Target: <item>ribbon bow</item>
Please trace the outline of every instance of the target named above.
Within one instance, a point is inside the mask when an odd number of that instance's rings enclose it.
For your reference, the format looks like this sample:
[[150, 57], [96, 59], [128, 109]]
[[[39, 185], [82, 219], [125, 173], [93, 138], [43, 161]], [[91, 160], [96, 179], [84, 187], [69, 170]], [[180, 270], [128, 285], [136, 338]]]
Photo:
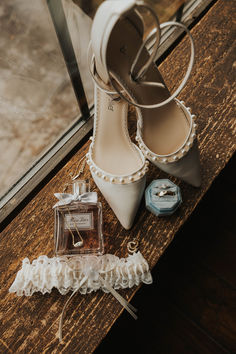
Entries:
[[74, 201], [80, 201], [84, 203], [88, 202], [91, 203], [96, 203], [97, 201], [97, 193], [95, 192], [86, 192], [88, 193], [81, 194], [81, 195], [77, 193], [73, 194], [65, 193], [55, 193], [54, 195], [59, 201], [52, 207], [54, 208], [58, 206], [65, 205], [67, 205]]

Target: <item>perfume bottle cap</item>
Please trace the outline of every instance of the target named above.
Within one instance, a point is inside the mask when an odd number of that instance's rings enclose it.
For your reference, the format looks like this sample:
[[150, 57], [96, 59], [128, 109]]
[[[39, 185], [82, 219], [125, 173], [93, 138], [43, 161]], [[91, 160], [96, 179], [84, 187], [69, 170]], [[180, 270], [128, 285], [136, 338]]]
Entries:
[[75, 180], [72, 185], [72, 190], [73, 194], [81, 195], [82, 194], [90, 192], [90, 185], [89, 180]]

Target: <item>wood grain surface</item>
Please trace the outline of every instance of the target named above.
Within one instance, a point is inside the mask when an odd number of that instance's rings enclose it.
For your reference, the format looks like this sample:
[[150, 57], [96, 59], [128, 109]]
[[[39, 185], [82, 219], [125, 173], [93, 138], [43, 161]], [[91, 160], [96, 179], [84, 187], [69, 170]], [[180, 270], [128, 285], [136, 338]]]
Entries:
[[[86, 153], [89, 143], [86, 143], [75, 155], [2, 232], [0, 247], [1, 292], [0, 301], [0, 353], [91, 353], [104, 337], [123, 310], [111, 294], [96, 293], [83, 296], [78, 294], [68, 307], [63, 331], [64, 337], [62, 344], [58, 344], [58, 326], [60, 314], [68, 296], [63, 297], [55, 290], [46, 295], [36, 294], [29, 298], [16, 296], [7, 292], [21, 266], [21, 260], [26, 257], [32, 260], [43, 254], [53, 257], [53, 234], [54, 220], [52, 206], [56, 203], [53, 193], [62, 191], [65, 183], [69, 181], [69, 173], [74, 173], [80, 158]], [[180, 96], [192, 110], [197, 117], [203, 181], [202, 188], [196, 189], [169, 177], [180, 185], [184, 202], [180, 209], [171, 217], [158, 219], [147, 211], [142, 201], [133, 229], [127, 232], [120, 225], [107, 204], [99, 193], [103, 206], [105, 251], [123, 257], [127, 255], [126, 248], [127, 242], [139, 234], [142, 238], [141, 251], [152, 269], [173, 239], [175, 234], [191, 214], [215, 178], [224, 167], [235, 151], [235, 119], [233, 107], [233, 96], [235, 85], [233, 50], [234, 38], [231, 16], [235, 1], [219, 0], [194, 28], [192, 32], [196, 45], [196, 60], [192, 76]], [[189, 54], [188, 41], [184, 39], [161, 66], [164, 78], [171, 90], [178, 85], [177, 80], [181, 78]], [[154, 179], [167, 176], [152, 166], [148, 176], [148, 183]], [[129, 301], [138, 289], [134, 289], [119, 291]], [[131, 120], [135, 114], [131, 111]], [[86, 169], [86, 177], [90, 176]]]
[[235, 232], [236, 228], [235, 209], [236, 200], [235, 187], [235, 170], [236, 154], [216, 179], [191, 216], [177, 233], [172, 241], [152, 271], [154, 279], [153, 285], [146, 287], [141, 287], [132, 300], [132, 304], [139, 309], [139, 318], [135, 322], [125, 310], [95, 351], [96, 354], [108, 354], [114, 352], [114, 345], [117, 353], [180, 354], [223, 354], [236, 352], [236, 276], [235, 272], [236, 264], [235, 252], [236, 248]]

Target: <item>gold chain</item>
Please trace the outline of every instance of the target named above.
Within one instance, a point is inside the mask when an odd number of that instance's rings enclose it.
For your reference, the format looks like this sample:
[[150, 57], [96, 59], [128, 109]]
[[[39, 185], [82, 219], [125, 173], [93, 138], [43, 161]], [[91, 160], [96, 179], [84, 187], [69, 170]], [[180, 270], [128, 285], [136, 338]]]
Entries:
[[63, 213], [62, 211], [61, 214], [63, 218], [65, 225], [70, 233], [72, 237], [72, 243], [74, 247], [79, 247], [83, 245], [83, 239], [78, 229], [74, 219], [69, 210], [69, 208], [67, 208], [67, 211], [71, 218], [71, 220], [72, 220], [76, 231], [80, 239], [80, 241], [75, 243], [74, 235], [72, 230], [69, 226], [66, 221], [66, 219]]
[[73, 181], [79, 177], [80, 177], [81, 174], [83, 174], [85, 168], [86, 162], [86, 155], [85, 155], [79, 160], [76, 171], [73, 177], [70, 173], [71, 177], [71, 178]]

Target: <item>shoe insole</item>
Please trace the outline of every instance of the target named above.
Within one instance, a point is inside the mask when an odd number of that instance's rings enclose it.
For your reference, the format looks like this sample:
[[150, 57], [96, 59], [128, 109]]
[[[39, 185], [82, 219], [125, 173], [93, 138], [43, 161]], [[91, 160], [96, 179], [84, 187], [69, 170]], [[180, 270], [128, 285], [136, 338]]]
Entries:
[[142, 167], [143, 163], [140, 154], [131, 141], [128, 133], [127, 124], [128, 104], [122, 100], [120, 102], [112, 101], [112, 98], [96, 87], [95, 92], [95, 100], [97, 100], [97, 106], [94, 130], [94, 136], [93, 159], [98, 166], [106, 172], [117, 176], [122, 175], [128, 175], [133, 173]]
[[[168, 98], [170, 94], [167, 88], [163, 88], [144, 85], [134, 82], [130, 75], [131, 66], [138, 51], [142, 44], [142, 39], [136, 29], [127, 18], [122, 18], [115, 26], [110, 37], [107, 50], [107, 66], [110, 72], [114, 73], [128, 93], [130, 97], [133, 97], [137, 103], [144, 104], [156, 104]], [[164, 155], [170, 154], [181, 148], [189, 132], [189, 122], [182, 109], [173, 101], [163, 107], [150, 109], [141, 109], [143, 121], [143, 126], [142, 135], [144, 142], [150, 150], [157, 154]], [[149, 68], [145, 76], [145, 81], [160, 82], [164, 82], [162, 77], [154, 63]], [[138, 64], [140, 67], [149, 59], [149, 54], [145, 48], [144, 49]]]

